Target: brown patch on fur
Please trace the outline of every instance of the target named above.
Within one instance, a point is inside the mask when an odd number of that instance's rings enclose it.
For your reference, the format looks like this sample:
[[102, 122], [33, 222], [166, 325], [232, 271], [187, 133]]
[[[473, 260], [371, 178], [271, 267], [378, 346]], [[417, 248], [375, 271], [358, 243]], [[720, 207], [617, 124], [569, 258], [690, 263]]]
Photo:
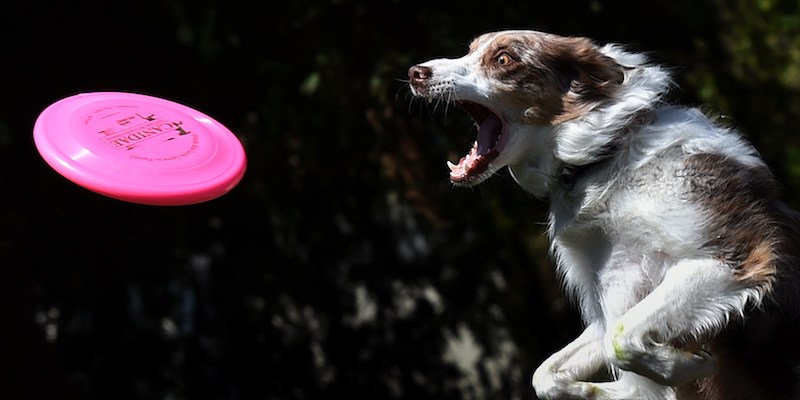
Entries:
[[570, 80], [570, 85], [569, 89], [562, 98], [562, 112], [554, 117], [551, 123], [556, 124], [577, 118], [613, 96], [613, 89], [622, 84], [624, 77], [623, 68], [612, 59], [602, 54], [588, 41], [583, 40], [572, 43], [573, 48], [572, 57], [557, 59], [555, 63], [557, 73]]
[[774, 278], [776, 272], [775, 268], [777, 259], [774, 249], [774, 245], [770, 240], [765, 240], [750, 251], [749, 255], [742, 262], [741, 267], [737, 270], [735, 275], [738, 280], [754, 282], [764, 282], [771, 283]]
[[469, 53], [472, 53], [478, 50], [481, 45], [487, 41], [494, 39], [500, 32], [492, 32], [490, 33], [483, 34], [473, 39], [469, 46]]
[[800, 215], [779, 202], [777, 185], [767, 167], [748, 167], [722, 155], [704, 154], [691, 156], [687, 160], [686, 177], [696, 201], [704, 205], [709, 214], [707, 234], [710, 238], [705, 246], [733, 268], [738, 281], [747, 287], [757, 287], [764, 290], [764, 297], [759, 305], [752, 305], [746, 309], [744, 318], [732, 320], [726, 328], [709, 342], [709, 349], [718, 361], [719, 369], [716, 375], [683, 387], [681, 392], [696, 391], [698, 400], [786, 400], [800, 398], [800, 343], [797, 339], [800, 328]]
[[785, 233], [780, 228], [780, 220], [786, 218], [778, 208], [777, 187], [769, 170], [765, 167], [748, 167], [722, 155], [712, 154], [692, 155], [687, 161], [687, 176], [690, 180], [691, 192], [709, 213], [708, 232], [709, 239], [705, 245], [717, 254], [725, 262], [734, 268], [737, 278], [750, 286], [768, 286], [772, 281], [776, 273], [776, 248], [785, 237]]
[[[493, 40], [482, 55], [481, 62], [488, 74], [500, 84], [505, 101], [524, 111], [524, 116], [528, 122], [538, 124], [557, 124], [577, 118], [613, 97], [615, 88], [622, 84], [625, 70], [611, 58], [603, 55], [595, 45], [586, 38], [564, 37], [535, 33], [512, 33], [478, 38], [471, 46], [471, 52], [476, 51], [485, 40]], [[505, 64], [498, 62], [498, 58], [506, 53], [512, 61]]]

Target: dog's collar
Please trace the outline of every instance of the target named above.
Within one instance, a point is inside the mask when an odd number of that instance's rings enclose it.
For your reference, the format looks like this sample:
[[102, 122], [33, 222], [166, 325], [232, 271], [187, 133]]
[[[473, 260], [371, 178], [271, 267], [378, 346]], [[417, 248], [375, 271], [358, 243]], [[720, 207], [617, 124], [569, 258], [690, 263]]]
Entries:
[[[581, 165], [563, 163], [558, 170], [558, 184], [566, 191], [573, 189], [578, 180], [587, 174], [591, 170], [607, 161], [619, 152], [622, 146], [621, 139], [607, 145], [598, 155], [596, 161]], [[628, 126], [625, 131], [630, 131], [634, 127]]]
[[568, 191], [572, 189], [580, 178], [593, 168], [606, 161], [608, 158], [604, 158], [596, 162], [582, 165], [563, 164], [560, 168], [558, 174], [558, 183], [563, 189]]

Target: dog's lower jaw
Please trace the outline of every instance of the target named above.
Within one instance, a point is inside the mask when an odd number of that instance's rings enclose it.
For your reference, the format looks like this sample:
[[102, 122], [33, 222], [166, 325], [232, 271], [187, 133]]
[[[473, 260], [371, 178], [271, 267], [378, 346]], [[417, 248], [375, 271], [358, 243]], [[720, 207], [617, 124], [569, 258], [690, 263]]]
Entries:
[[510, 137], [504, 153], [501, 157], [505, 160], [513, 179], [527, 192], [539, 199], [546, 199], [555, 181], [555, 172], [558, 162], [555, 158], [553, 151], [553, 143], [556, 127], [550, 126], [538, 126], [511, 123], [509, 129]]
[[553, 154], [543, 150], [549, 148], [539, 143], [530, 143], [527, 151], [522, 154], [517, 156], [515, 162], [509, 164], [509, 170], [512, 176], [519, 186], [538, 199], [545, 199], [551, 192], [553, 185], [557, 183], [556, 178], [556, 166], [558, 163]]
[[516, 182], [526, 191], [539, 199], [545, 199], [549, 193], [554, 182], [553, 175], [548, 169], [540, 166], [540, 160], [534, 159], [529, 160], [523, 160], [518, 163], [509, 165], [509, 171]]

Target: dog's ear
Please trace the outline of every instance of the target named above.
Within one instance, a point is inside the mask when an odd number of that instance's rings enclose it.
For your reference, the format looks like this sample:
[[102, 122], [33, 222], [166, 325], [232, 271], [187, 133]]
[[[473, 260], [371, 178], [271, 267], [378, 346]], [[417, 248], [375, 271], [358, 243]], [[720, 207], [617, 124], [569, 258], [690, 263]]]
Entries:
[[580, 116], [614, 96], [617, 88], [623, 83], [625, 76], [625, 68], [610, 57], [605, 55], [593, 44], [589, 40], [581, 38], [566, 38], [562, 50], [556, 53], [550, 65], [559, 82], [560, 90], [562, 97], [561, 112], [554, 116], [550, 123], [556, 124], [571, 120]]

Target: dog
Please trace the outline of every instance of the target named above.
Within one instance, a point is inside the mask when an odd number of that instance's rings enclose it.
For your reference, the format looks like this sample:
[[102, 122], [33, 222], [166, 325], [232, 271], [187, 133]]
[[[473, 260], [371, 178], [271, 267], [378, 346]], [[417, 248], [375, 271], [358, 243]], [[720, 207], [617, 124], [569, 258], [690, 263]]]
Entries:
[[455, 103], [474, 119], [478, 135], [470, 151], [456, 163], [448, 162], [450, 180], [457, 186], [477, 186], [506, 165], [515, 181], [531, 195], [549, 202], [548, 234], [555, 263], [566, 290], [580, 311], [586, 329], [571, 343], [545, 360], [534, 372], [531, 381], [538, 397], [549, 399], [800, 399], [800, 216], [779, 200], [779, 188], [769, 168], [741, 134], [694, 108], [667, 104], [666, 95], [674, 85], [669, 70], [617, 44], [597, 44], [587, 38], [562, 36], [534, 31], [501, 31], [481, 35], [471, 42], [468, 53], [461, 58], [432, 60], [410, 67], [408, 74], [412, 96], [428, 101]]

